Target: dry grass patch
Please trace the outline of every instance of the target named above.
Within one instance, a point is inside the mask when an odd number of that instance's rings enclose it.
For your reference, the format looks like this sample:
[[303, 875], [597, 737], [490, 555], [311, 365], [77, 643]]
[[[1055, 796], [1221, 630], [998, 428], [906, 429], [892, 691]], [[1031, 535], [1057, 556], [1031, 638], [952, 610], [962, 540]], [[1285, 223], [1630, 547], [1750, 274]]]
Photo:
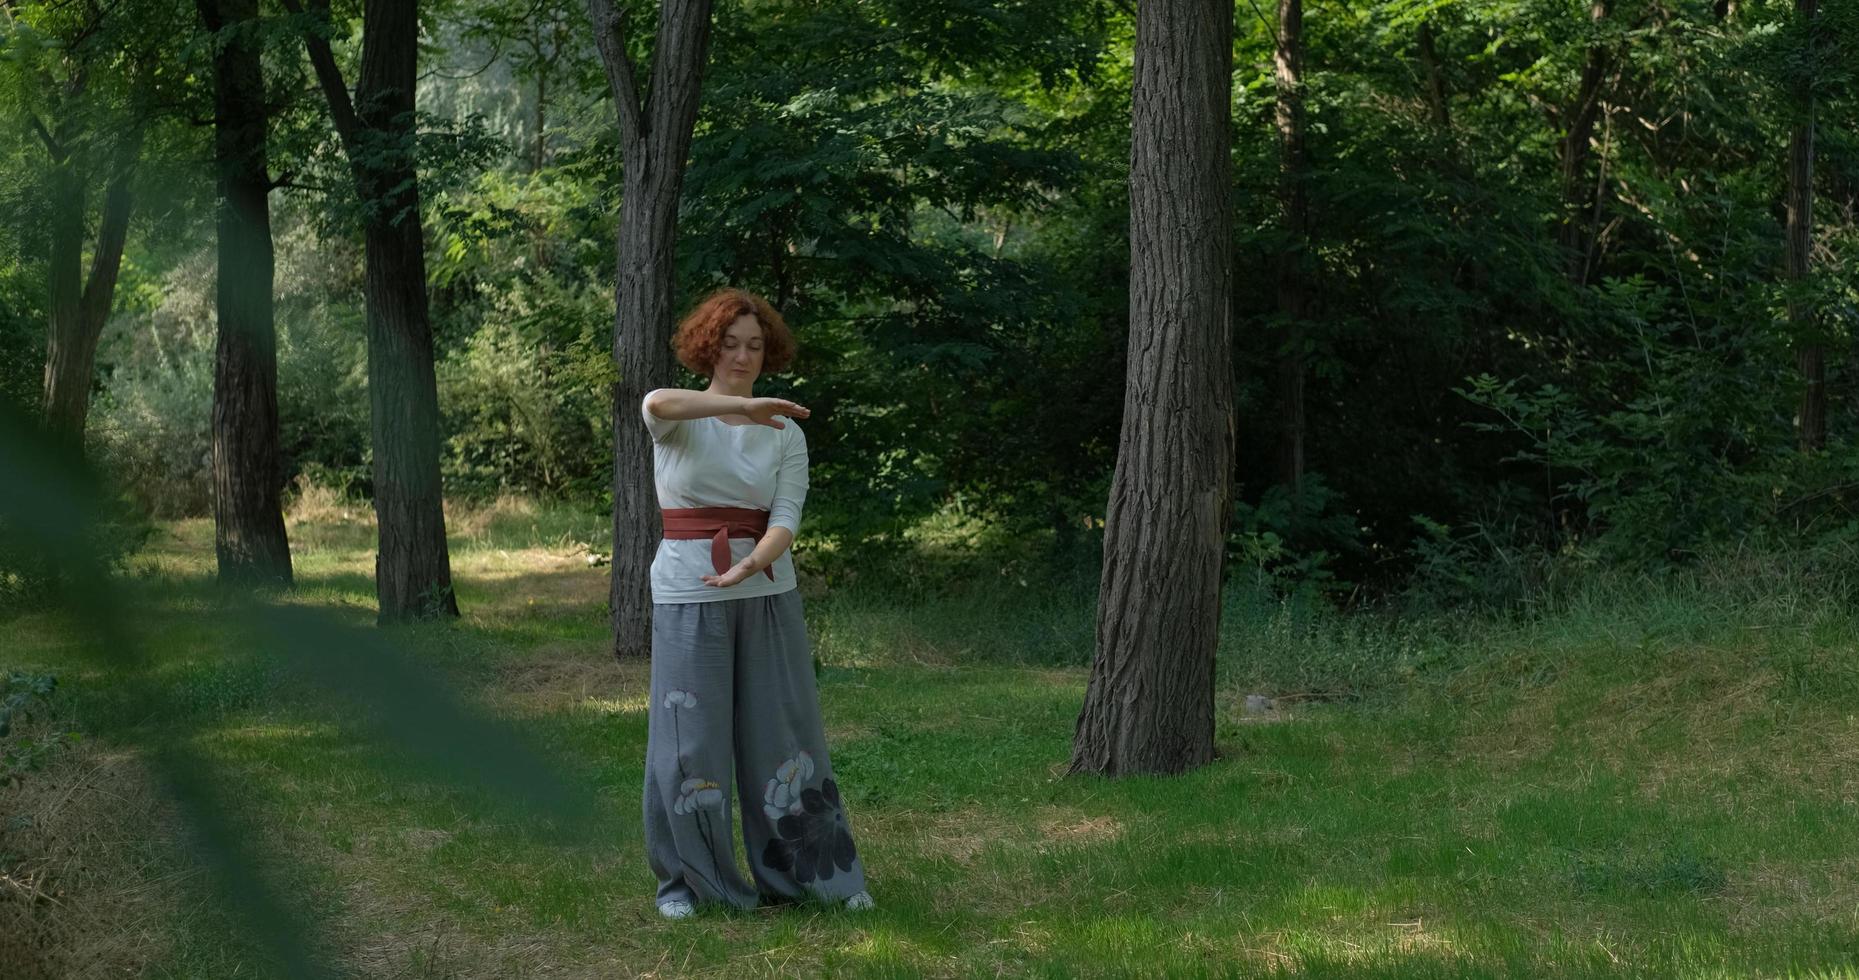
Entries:
[[918, 851], [929, 858], [948, 861], [962, 868], [974, 868], [981, 853], [996, 847], [1031, 846], [1034, 830], [1029, 824], [1002, 821], [997, 814], [971, 806], [958, 809], [932, 811], [871, 809], [860, 812], [856, 817], [856, 830], [860, 837], [914, 843]]
[[874, 642], [872, 634], [855, 621], [814, 635], [815, 651], [823, 661], [839, 667], [872, 668], [907, 664], [926, 669], [953, 671], [967, 651], [950, 649], [926, 637], [921, 630], [907, 629], [887, 631], [880, 642]]
[[1779, 927], [1808, 924], [1834, 931], [1859, 929], [1859, 856], [1833, 859], [1788, 861], [1775, 859], [1760, 860], [1752, 866], [1732, 870], [1719, 900], [1726, 906], [1726, 922], [1735, 936], [1764, 937]]
[[476, 538], [484, 538], [497, 521], [515, 518], [533, 518], [539, 513], [536, 501], [530, 498], [506, 493], [487, 504], [461, 502], [448, 499], [443, 507], [447, 529], [450, 534]]
[[80, 744], [66, 748], [54, 762], [0, 795], [0, 812], [8, 817], [0, 826], [0, 975], [15, 980], [135, 975], [168, 953], [178, 893], [196, 870], [177, 870], [178, 818], [136, 753]]
[[1091, 845], [1111, 842], [1123, 837], [1125, 830], [1123, 823], [1111, 815], [1089, 816], [1076, 809], [1048, 806], [1035, 815], [1034, 821], [1045, 844], [1041, 847], [1054, 846], [1061, 847]]
[[314, 482], [306, 475], [300, 474], [294, 483], [294, 491], [288, 496], [285, 506], [285, 520], [293, 535], [306, 525], [338, 525], [355, 523], [372, 526], [374, 522], [374, 512], [369, 502], [350, 497], [344, 488]]
[[591, 567], [577, 554], [532, 548], [516, 550], [490, 549], [467, 550], [454, 553], [451, 563], [456, 580], [469, 586], [471, 594], [463, 605], [466, 621], [478, 626], [500, 619], [546, 617], [599, 618], [610, 588], [607, 567]]
[[[1521, 697], [1503, 716], [1472, 724], [1458, 742], [1458, 755], [1492, 772], [1513, 774], [1527, 766], [1548, 762], [1577, 742], [1581, 758], [1605, 773], [1633, 775], [1647, 800], [1673, 789], [1696, 791], [1720, 784], [1758, 757], [1764, 760], [1764, 772], [1775, 773], [1772, 762], [1797, 754], [1776, 740], [1799, 738], [1799, 729], [1754, 742], [1744, 726], [1776, 713], [1778, 674], [1717, 651], [1701, 651], [1692, 665], [1633, 682], [1615, 683], [1592, 695], [1592, 682], [1570, 678]], [[1817, 761], [1812, 769], [1825, 771]]]
[[[343, 909], [324, 923], [337, 959], [353, 976], [493, 980], [506, 977], [589, 978], [625, 975], [627, 962], [635, 962], [645, 946], [633, 928], [614, 929], [592, 944], [586, 935], [567, 928], [537, 929], [522, 922], [521, 909], [491, 908], [500, 921], [492, 932], [466, 925], [432, 908], [430, 897], [402, 889], [395, 878], [375, 873], [366, 862], [350, 859], [336, 865], [345, 880]], [[469, 882], [446, 878], [445, 888], [469, 903], [480, 898]]]
[[585, 645], [562, 643], [540, 647], [522, 659], [505, 665], [487, 694], [493, 701], [512, 705], [525, 714], [536, 715], [585, 710], [603, 713], [645, 711], [650, 691], [650, 661], [620, 662], [604, 649], [591, 649]]

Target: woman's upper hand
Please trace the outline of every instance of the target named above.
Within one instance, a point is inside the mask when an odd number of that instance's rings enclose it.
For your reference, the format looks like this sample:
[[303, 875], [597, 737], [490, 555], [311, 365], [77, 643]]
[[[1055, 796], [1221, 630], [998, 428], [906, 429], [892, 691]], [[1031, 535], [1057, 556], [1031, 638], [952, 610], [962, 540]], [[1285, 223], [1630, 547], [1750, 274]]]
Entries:
[[785, 416], [800, 419], [809, 418], [810, 410], [792, 401], [769, 397], [746, 398], [742, 413], [756, 423], [780, 429], [785, 427], [785, 423], [779, 420], [776, 416]]

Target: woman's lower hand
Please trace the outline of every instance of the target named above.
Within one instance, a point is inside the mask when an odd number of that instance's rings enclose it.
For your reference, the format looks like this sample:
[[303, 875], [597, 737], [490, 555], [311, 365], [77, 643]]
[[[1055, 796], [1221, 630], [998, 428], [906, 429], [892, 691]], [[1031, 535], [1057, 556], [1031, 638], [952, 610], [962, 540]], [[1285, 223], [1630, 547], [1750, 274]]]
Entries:
[[706, 585], [726, 588], [740, 583], [762, 570], [761, 566], [757, 565], [752, 556], [740, 561], [721, 575], [706, 575], [700, 577]]

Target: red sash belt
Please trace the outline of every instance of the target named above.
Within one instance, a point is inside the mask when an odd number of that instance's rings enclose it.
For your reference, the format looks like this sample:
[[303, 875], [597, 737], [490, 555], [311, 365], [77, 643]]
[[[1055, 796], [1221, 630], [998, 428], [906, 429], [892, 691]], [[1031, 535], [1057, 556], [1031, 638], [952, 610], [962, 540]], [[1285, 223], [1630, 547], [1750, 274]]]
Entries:
[[[766, 533], [769, 514], [766, 510], [738, 507], [701, 507], [697, 508], [661, 508], [664, 538], [670, 540], [710, 538], [713, 567], [718, 575], [724, 574], [733, 564], [728, 539], [745, 537], [758, 539]], [[775, 577], [771, 564], [763, 570], [771, 581]]]

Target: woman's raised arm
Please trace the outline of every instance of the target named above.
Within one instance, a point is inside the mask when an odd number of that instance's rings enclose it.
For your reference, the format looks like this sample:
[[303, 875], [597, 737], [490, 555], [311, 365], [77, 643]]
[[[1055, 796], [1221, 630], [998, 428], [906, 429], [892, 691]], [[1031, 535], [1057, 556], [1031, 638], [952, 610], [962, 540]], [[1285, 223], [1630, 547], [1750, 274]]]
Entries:
[[679, 388], [661, 388], [648, 393], [644, 402], [647, 412], [661, 420], [686, 420], [732, 414], [744, 415], [761, 424], [783, 429], [785, 424], [776, 420], [776, 415], [804, 419], [811, 413], [799, 404], [784, 399], [744, 397]]

